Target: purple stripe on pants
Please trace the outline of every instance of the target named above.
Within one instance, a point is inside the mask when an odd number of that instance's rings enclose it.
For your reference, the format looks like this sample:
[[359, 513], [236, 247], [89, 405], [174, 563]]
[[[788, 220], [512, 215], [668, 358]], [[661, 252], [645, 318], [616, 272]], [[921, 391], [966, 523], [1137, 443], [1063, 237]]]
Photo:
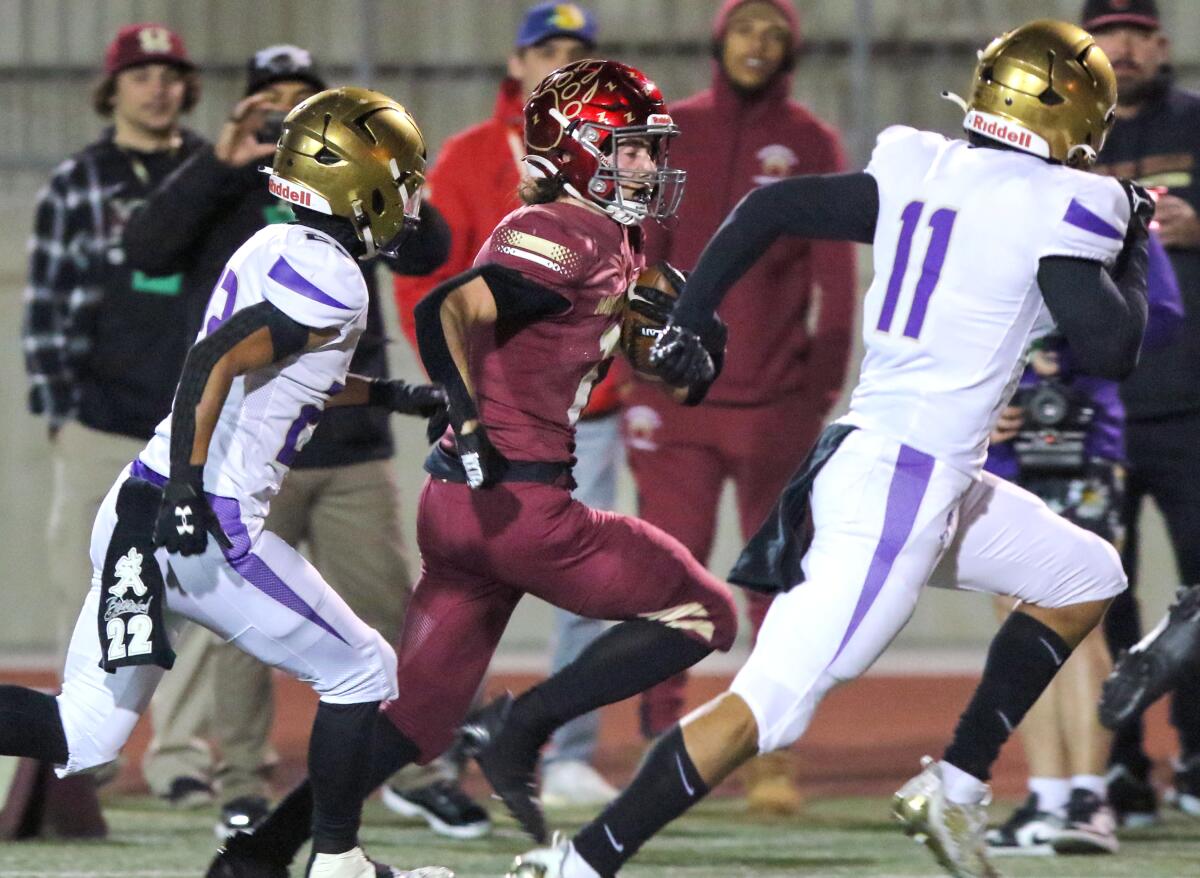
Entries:
[[[344, 643], [345, 639], [277, 575], [260, 557], [249, 552], [251, 542], [246, 528], [240, 517], [240, 506], [236, 500], [205, 493], [223, 528], [233, 545], [232, 549], [223, 551], [227, 561], [244, 579], [269, 597], [317, 625]], [[167, 479], [144, 464], [140, 459], [136, 459], [131, 468], [131, 475], [161, 487], [166, 484]]]
[[934, 466], [934, 458], [902, 444], [899, 451], [887, 498], [882, 533], [871, 561], [863, 586], [848, 627], [831, 663], [837, 659], [862, 622], [886, 581], [896, 559], [910, 535]]

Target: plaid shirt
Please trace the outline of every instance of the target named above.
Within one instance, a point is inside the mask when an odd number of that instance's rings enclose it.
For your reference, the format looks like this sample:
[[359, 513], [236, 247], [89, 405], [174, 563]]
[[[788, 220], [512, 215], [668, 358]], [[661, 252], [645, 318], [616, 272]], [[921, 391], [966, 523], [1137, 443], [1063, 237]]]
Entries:
[[[94, 348], [90, 329], [106, 295], [105, 282], [114, 275], [110, 267], [124, 261], [119, 239], [128, 215], [169, 170], [156, 161], [153, 176], [142, 162], [113, 143], [111, 129], [102, 138], [60, 164], [38, 196], [33, 233], [28, 245], [29, 271], [24, 296], [22, 343], [30, 383], [29, 406], [32, 413], [46, 415], [52, 428], [77, 415], [79, 402], [78, 374]], [[182, 148], [174, 151], [170, 165], [175, 166], [203, 142], [193, 134], [184, 131]]]

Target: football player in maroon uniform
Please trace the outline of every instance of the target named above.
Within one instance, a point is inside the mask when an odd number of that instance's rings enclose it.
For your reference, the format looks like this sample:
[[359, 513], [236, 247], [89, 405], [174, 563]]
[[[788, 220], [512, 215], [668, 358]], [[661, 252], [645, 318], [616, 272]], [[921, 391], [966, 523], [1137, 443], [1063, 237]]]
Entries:
[[[420, 354], [430, 377], [448, 390], [450, 427], [425, 462], [430, 476], [420, 498], [417, 535], [423, 563], [397, 651], [402, 694], [383, 711], [376, 731], [373, 782], [380, 783], [405, 763], [433, 759], [451, 743], [514, 608], [526, 592], [586, 617], [622, 620], [590, 644], [576, 661], [514, 700], [509, 695], [488, 706], [467, 728], [487, 779], [528, 832], [543, 842], [548, 834], [535, 792], [538, 751], [559, 724], [642, 691], [733, 643], [737, 620], [730, 591], [674, 538], [636, 518], [591, 509], [570, 497], [574, 422], [617, 346], [625, 294], [643, 267], [640, 222], [672, 216], [682, 194], [684, 174], [666, 167], [668, 141], [677, 132], [658, 88], [635, 68], [611, 61], [585, 60], [562, 67], [544, 80], [525, 106], [525, 139], [531, 176], [521, 188], [525, 205], [502, 220], [478, 255], [473, 269], [437, 287], [416, 308]], [[303, 786], [292, 793], [254, 833], [233, 838], [209, 875], [278, 875], [306, 839], [311, 796]], [[716, 321], [704, 341], [718, 361], [724, 345], [723, 327]], [[707, 386], [689, 388], [687, 402], [699, 402]]]

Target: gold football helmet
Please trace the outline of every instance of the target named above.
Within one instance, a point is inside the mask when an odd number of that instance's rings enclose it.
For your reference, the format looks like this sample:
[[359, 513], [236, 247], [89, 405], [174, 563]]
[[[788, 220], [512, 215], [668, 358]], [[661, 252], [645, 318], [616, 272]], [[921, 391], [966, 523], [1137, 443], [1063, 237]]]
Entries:
[[964, 129], [1074, 168], [1088, 168], [1094, 163], [1115, 118], [1116, 80], [1109, 60], [1087, 31], [1067, 22], [1045, 19], [1033, 21], [998, 37], [979, 54], [971, 96], [966, 106]]
[[398, 243], [407, 224], [417, 221], [426, 162], [426, 147], [421, 131], [404, 107], [381, 93], [358, 87], [342, 87], [321, 92], [296, 105], [284, 120], [274, 157], [269, 187], [272, 194], [291, 203], [351, 220], [370, 257], [378, 251], [390, 252]]

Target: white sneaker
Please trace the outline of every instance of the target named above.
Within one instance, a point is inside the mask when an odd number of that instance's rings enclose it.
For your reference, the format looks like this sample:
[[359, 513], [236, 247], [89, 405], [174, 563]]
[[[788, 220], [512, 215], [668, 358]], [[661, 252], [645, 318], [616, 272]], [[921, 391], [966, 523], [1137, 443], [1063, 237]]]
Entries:
[[987, 825], [986, 807], [990, 800], [990, 792], [980, 804], [971, 805], [954, 803], [946, 798], [939, 764], [930, 757], [922, 758], [923, 771], [907, 782], [893, 795], [892, 808], [893, 816], [901, 823], [905, 833], [926, 846], [947, 873], [958, 878], [998, 878], [999, 874], [988, 861], [985, 840]]
[[340, 854], [315, 854], [311, 860], [306, 874], [307, 878], [455, 878], [453, 871], [443, 867], [424, 867], [409, 871], [399, 870], [373, 861], [367, 858], [359, 846]]
[[575, 852], [571, 841], [560, 833], [555, 831], [549, 847], [532, 850], [517, 857], [504, 878], [599, 878], [598, 873]]
[[544, 806], [551, 807], [590, 806], [605, 805], [615, 799], [619, 791], [606, 781], [604, 777], [589, 764], [579, 760], [563, 760], [551, 762], [544, 767], [541, 798]]

